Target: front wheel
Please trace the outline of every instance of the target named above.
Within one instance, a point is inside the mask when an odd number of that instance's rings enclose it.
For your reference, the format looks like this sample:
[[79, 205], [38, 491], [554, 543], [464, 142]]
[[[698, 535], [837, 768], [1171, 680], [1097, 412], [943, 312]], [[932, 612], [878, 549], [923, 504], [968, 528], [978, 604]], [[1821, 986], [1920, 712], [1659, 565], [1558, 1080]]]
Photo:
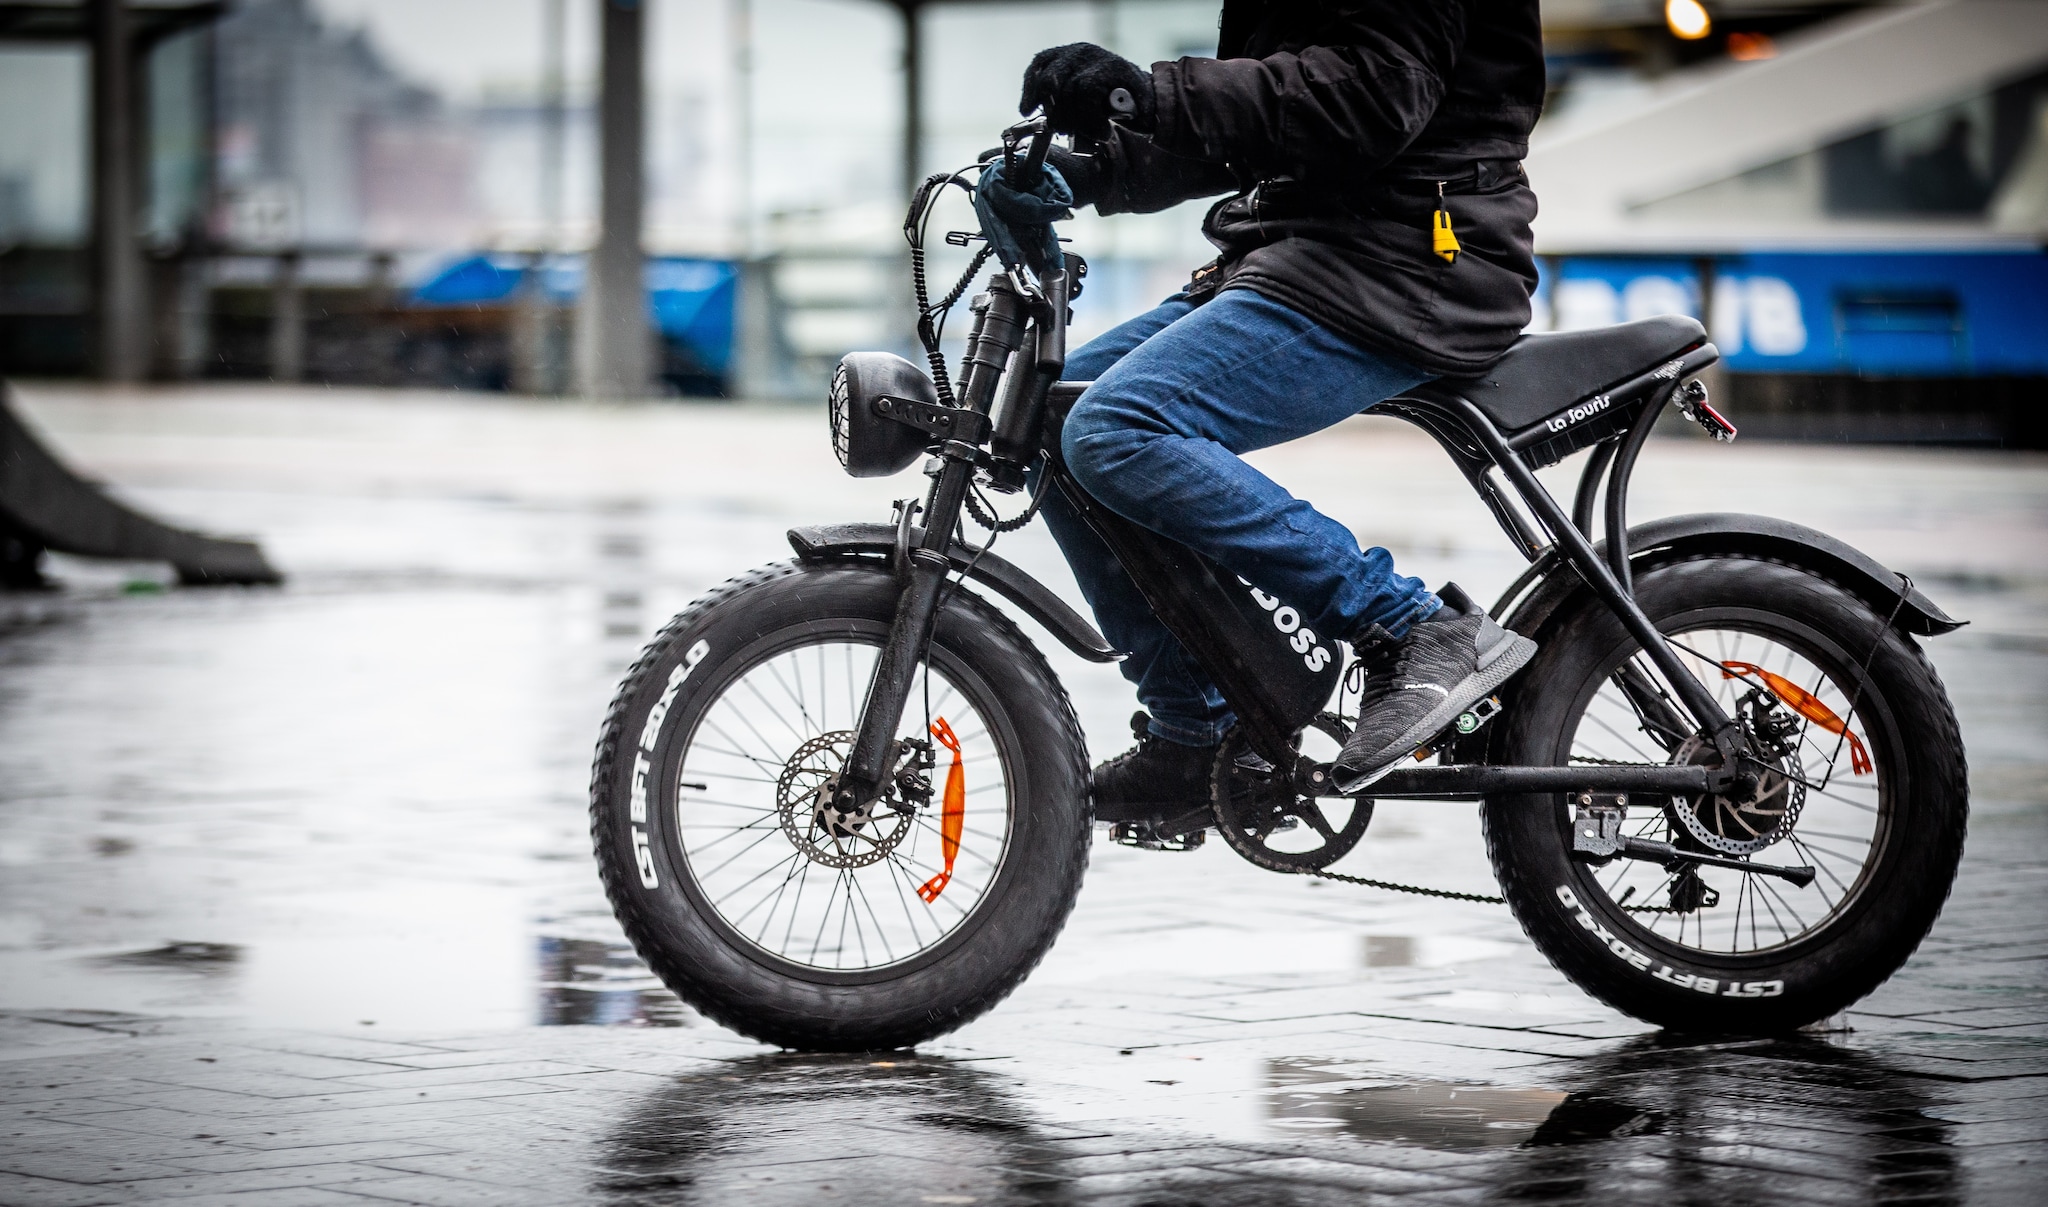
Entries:
[[[1648, 569], [1636, 581], [1637, 602], [1730, 715], [1741, 721], [1757, 754], [1755, 791], [1743, 798], [1637, 798], [1625, 806], [1624, 834], [1718, 857], [1815, 869], [1810, 884], [1687, 863], [1677, 868], [1623, 858], [1597, 863], [1573, 851], [1574, 807], [1561, 795], [1495, 797], [1482, 809], [1488, 848], [1505, 895], [1527, 933], [1561, 971], [1593, 995], [1638, 1018], [1675, 1030], [1746, 1034], [1783, 1032], [1827, 1017], [1867, 994], [1899, 968], [1931, 927], [1950, 889], [1962, 851], [1967, 811], [1966, 764], [1957, 724], [1942, 685], [1916, 645], [1857, 597], [1820, 577], [1783, 564], [1721, 556]], [[1661, 724], [1656, 700], [1622, 690], [1616, 674], [1631, 662], [1648, 677], [1649, 661], [1609, 610], [1591, 604], [1554, 627], [1529, 669], [1502, 741], [1504, 763], [1545, 766], [1703, 761], [1712, 755]]]
[[665, 626], [621, 684], [602, 733], [592, 783], [592, 830], [603, 882], [624, 930], [650, 968], [685, 1001], [725, 1026], [772, 1044], [812, 1050], [874, 1050], [908, 1046], [955, 1028], [990, 1008], [1016, 986], [1051, 946], [1077, 895], [1090, 840], [1085, 744], [1066, 696], [1037, 651], [998, 610], [956, 587], [936, 620], [930, 653], [904, 714], [890, 781], [878, 799], [854, 814], [823, 807], [821, 788], [842, 769], [899, 593], [896, 580], [876, 563], [771, 566], [726, 584]]

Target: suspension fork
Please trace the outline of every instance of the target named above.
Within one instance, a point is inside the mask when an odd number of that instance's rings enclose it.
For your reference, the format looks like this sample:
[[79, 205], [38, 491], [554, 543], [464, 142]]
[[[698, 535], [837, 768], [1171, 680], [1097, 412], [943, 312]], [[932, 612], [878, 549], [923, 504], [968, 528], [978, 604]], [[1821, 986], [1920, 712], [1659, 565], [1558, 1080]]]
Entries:
[[[852, 752], [839, 778], [837, 794], [841, 800], [870, 801], [892, 772], [897, 730], [928, 647], [951, 564], [949, 554], [965, 499], [981, 456], [978, 446], [958, 439], [945, 441], [938, 449], [940, 467], [925, 501], [922, 536], [906, 557], [896, 611], [867, 692]], [[987, 415], [1012, 353], [1025, 341], [1034, 305], [1001, 273], [991, 278], [985, 304], [977, 298], [964, 366], [960, 406]], [[1047, 284], [1065, 285], [1061, 274], [1051, 274]]]

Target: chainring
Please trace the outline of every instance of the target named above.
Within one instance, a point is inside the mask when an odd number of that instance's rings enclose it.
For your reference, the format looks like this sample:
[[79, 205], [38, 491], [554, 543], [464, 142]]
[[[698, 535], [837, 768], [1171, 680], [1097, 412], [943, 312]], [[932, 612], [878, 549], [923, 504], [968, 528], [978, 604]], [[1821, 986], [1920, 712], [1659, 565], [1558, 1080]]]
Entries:
[[842, 810], [829, 803], [827, 788], [836, 779], [852, 750], [857, 735], [852, 731], [831, 731], [806, 740], [788, 759], [777, 781], [777, 803], [781, 829], [792, 844], [815, 863], [838, 870], [874, 864], [889, 855], [909, 833], [913, 823], [913, 812], [904, 808], [877, 815], [874, 806], [888, 802], [886, 794], [855, 810]]
[[[1331, 826], [1316, 797], [1298, 793], [1296, 782], [1305, 781], [1316, 765], [1298, 754], [1299, 738], [1295, 742], [1297, 766], [1277, 770], [1252, 751], [1241, 729], [1233, 729], [1220, 744], [1211, 772], [1212, 808], [1219, 832], [1232, 849], [1257, 866], [1280, 872], [1318, 871], [1344, 857], [1365, 836], [1375, 806], [1371, 799], [1355, 798], [1342, 829]], [[1303, 827], [1322, 839], [1321, 844], [1305, 851], [1277, 850], [1269, 842], [1282, 832], [1301, 833]], [[1309, 725], [1342, 743], [1349, 731], [1333, 714], [1321, 713]]]

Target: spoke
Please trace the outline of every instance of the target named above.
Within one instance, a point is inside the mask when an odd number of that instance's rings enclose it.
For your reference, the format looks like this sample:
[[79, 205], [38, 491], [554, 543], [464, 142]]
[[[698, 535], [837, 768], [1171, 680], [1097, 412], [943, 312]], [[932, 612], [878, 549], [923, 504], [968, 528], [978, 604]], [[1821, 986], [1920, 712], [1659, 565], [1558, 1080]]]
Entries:
[[[719, 905], [745, 890], [753, 884], [771, 874], [787, 860], [777, 860], [744, 882], [728, 890], [722, 895], [713, 901], [714, 906]], [[799, 856], [803, 853], [799, 851], [794, 853]]]
[[[702, 769], [691, 765], [685, 769], [685, 775], [700, 775], [712, 778], [719, 778], [747, 782], [755, 782], [773, 785], [780, 783], [777, 778], [741, 775], [733, 773]], [[701, 746], [697, 749], [713, 749]]]
[[[1788, 836], [1803, 850], [1820, 854], [1860, 869], [1864, 864], [1864, 859], [1833, 850], [1821, 845], [1801, 841], [1795, 836]], [[1826, 867], [1818, 860], [1814, 860], [1817, 866]]]
[[[1663, 765], [1654, 754], [1646, 754], [1639, 745], [1637, 740], [1617, 729], [1603, 717], [1593, 715], [1589, 713], [1587, 717], [1616, 738], [1629, 754], [1635, 755], [1639, 760], [1656, 765]], [[1656, 754], [1664, 754], [1660, 749]]]
[[[697, 748], [749, 761], [779, 777], [782, 770], [782, 762], [772, 756], [766, 759], [735, 749], [725, 749], [707, 746], [700, 742]], [[702, 723], [735, 748], [745, 745], [730, 734], [708, 712]], [[774, 747], [762, 739], [762, 744], [772, 751]], [[725, 711], [737, 711], [720, 702]], [[742, 722], [747, 719], [742, 715]]]
[[1800, 827], [1798, 834], [1808, 837], [1819, 837], [1833, 840], [1851, 842], [1866, 846], [1872, 845], [1872, 838], [1821, 831]]
[[[1849, 889], [1832, 870], [1819, 860], [1814, 858], [1808, 846], [1796, 835], [1787, 836], [1796, 850], [1805, 854], [1809, 862], [1823, 872], [1829, 880], [1834, 882], [1845, 899], [1848, 895]], [[1815, 887], [1820, 893], [1823, 899], [1823, 905], [1831, 911], [1834, 907], [1834, 902], [1828, 898], [1823, 885], [1816, 883]]]
[[1785, 909], [1799, 928], [1798, 934], [1804, 934], [1809, 928], [1795, 907], [1771, 884], [1760, 879], [1755, 882], [1755, 888], [1769, 894], [1772, 899]]
[[[722, 836], [694, 847], [693, 853], [701, 853], [736, 836], [756, 829], [762, 825], [764, 821], [755, 821], [739, 827], [723, 827], [707, 825], [689, 826], [679, 827], [683, 829], [720, 829], [726, 831]], [[764, 819], [776, 829], [780, 829], [779, 818]]]
[[[909, 898], [916, 896], [917, 883], [911, 881], [903, 866], [892, 854], [883, 861], [891, 874], [891, 884], [895, 889], [899, 904], [903, 910], [906, 923], [911, 932], [913, 940], [921, 951], [926, 946], [917, 923], [915, 914], [908, 905]], [[904, 891], [909, 888], [909, 895]]]
[[[815, 735], [815, 731], [800, 729], [788, 719], [788, 709], [776, 705], [766, 697], [755, 683], [751, 675], [740, 680], [740, 684], [757, 699], [765, 710], [789, 731], [797, 740], [797, 744], [801, 745]], [[760, 732], [746, 713], [740, 713], [741, 719], [763, 744], [774, 748]], [[772, 664], [765, 668], [773, 672]]]
[[802, 870], [799, 875], [796, 896], [793, 901], [789, 920], [779, 952], [786, 956], [791, 949], [794, 928], [799, 914], [804, 891], [807, 884], [808, 872], [815, 864], [807, 858], [801, 862]]
[[[802, 680], [798, 677], [798, 690], [792, 690], [775, 664], [778, 659], [764, 664], [764, 668], [768, 670], [777, 683], [796, 705], [799, 713], [809, 728], [809, 732], [802, 735], [806, 740], [823, 731], [810, 716], [804, 700], [800, 692]], [[794, 672], [798, 663], [792, 658], [792, 669]]]
[[764, 833], [758, 838], [730, 856], [717, 866], [701, 876], [700, 880], [707, 881], [732, 863], [775, 835], [781, 832], [779, 826]]
[[[1738, 878], [1737, 895], [1734, 907], [1734, 920], [1730, 930], [1730, 940], [1728, 949], [1731, 954], [1735, 953], [1739, 942], [1742, 907], [1748, 892], [1748, 876]], [[1752, 946], [1754, 946], [1754, 938], [1752, 934]]]
[[754, 943], [759, 943], [768, 936], [768, 928], [774, 925], [774, 913], [782, 901], [782, 893], [788, 892], [788, 881], [793, 881], [809, 863], [800, 850], [795, 850], [781, 863], [788, 863], [788, 871], [782, 874], [782, 882], [774, 887], [774, 896], [764, 896], [731, 921], [735, 930], [755, 910], [760, 910], [765, 901], [769, 911], [762, 915], [762, 927], [754, 936]]
[[1843, 797], [1831, 789], [1821, 789], [1809, 787], [1808, 791], [1810, 795], [1817, 795], [1834, 801], [1839, 804], [1865, 812], [1876, 816], [1880, 811], [1876, 806], [1863, 804]]
[[[849, 880], [860, 893], [861, 901], [876, 929], [877, 941], [881, 944], [887, 962], [896, 962], [892, 947], [888, 942], [886, 933], [858, 876], [850, 876]], [[865, 956], [865, 945], [863, 951]]]

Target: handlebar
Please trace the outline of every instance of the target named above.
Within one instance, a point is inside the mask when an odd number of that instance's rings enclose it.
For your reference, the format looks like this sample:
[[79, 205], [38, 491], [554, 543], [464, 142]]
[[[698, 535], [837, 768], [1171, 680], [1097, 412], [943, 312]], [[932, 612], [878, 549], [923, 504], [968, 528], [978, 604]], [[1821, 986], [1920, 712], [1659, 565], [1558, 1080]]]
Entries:
[[[1037, 187], [1042, 178], [1042, 168], [1049, 149], [1053, 133], [1045, 116], [1042, 114], [1013, 125], [1004, 131], [1003, 140], [1005, 175], [1013, 187], [1027, 192]], [[1027, 135], [1030, 139], [1028, 149], [1021, 165], [1016, 160], [1015, 154], [1018, 143]]]

